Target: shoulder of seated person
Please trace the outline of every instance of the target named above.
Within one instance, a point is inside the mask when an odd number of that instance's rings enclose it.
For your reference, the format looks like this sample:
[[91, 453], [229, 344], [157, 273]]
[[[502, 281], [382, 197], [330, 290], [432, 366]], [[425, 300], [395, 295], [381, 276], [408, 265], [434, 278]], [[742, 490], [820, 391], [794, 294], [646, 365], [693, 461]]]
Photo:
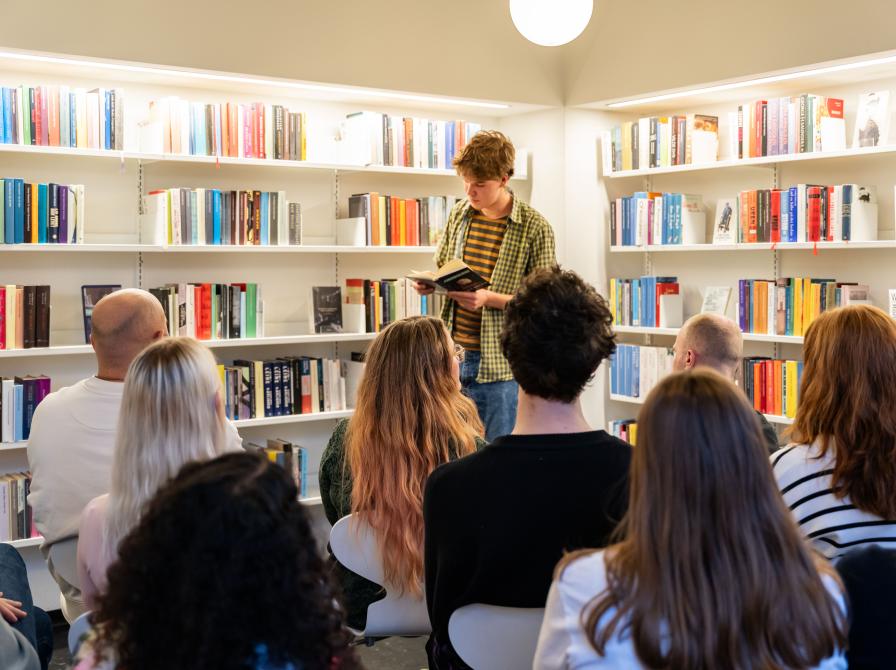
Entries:
[[603, 588], [605, 584], [605, 550], [601, 549], [593, 551], [583, 552], [575, 558], [568, 562], [557, 574], [557, 580], [565, 587], [581, 587], [587, 589]]

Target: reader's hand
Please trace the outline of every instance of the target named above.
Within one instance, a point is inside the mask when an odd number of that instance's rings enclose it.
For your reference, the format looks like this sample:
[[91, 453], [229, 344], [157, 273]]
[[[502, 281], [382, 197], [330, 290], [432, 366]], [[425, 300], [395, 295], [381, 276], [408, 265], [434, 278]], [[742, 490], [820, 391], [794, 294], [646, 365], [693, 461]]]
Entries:
[[418, 294], [422, 296], [432, 294], [434, 291], [434, 287], [424, 283], [418, 281], [414, 281], [413, 287]]
[[458, 291], [452, 291], [447, 293], [448, 297], [456, 301], [462, 307], [469, 310], [478, 310], [487, 305], [491, 291], [484, 289], [470, 292]]

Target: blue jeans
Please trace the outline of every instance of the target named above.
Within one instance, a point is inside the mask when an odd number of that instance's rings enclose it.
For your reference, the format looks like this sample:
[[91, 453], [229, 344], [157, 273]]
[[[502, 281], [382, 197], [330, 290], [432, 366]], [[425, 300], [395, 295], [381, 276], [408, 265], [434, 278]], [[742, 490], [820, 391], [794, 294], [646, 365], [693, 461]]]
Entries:
[[474, 401], [486, 431], [486, 440], [490, 442], [498, 437], [512, 432], [516, 418], [518, 385], [514, 380], [485, 383], [476, 382], [480, 364], [481, 353], [477, 351], [466, 351], [460, 370], [460, 377], [463, 393]]
[[5, 598], [22, 602], [21, 608], [28, 615], [11, 625], [26, 637], [38, 653], [42, 669], [46, 670], [52, 657], [53, 645], [53, 637], [52, 624], [47, 613], [33, 605], [32, 595], [30, 590], [25, 563], [17, 550], [7, 543], [0, 543], [0, 590]]

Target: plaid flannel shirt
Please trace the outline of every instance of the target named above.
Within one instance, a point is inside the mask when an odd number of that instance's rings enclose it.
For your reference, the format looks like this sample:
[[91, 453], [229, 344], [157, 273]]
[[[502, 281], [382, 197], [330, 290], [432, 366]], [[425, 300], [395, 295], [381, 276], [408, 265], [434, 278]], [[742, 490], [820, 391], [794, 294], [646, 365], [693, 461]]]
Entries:
[[[490, 289], [498, 293], [514, 295], [518, 290], [523, 278], [534, 269], [553, 266], [556, 262], [554, 234], [549, 222], [537, 211], [514, 195], [512, 207], [504, 237], [491, 279]], [[481, 330], [481, 361], [476, 382], [483, 383], [509, 380], [513, 378], [510, 366], [501, 352], [499, 338], [504, 318], [504, 310], [484, 307]], [[446, 228], [441, 237], [435, 256], [436, 266], [440, 267], [453, 258], [461, 258], [474, 209], [466, 199], [455, 205], [449, 217]], [[449, 330], [453, 331], [453, 324], [455, 301], [448, 300], [443, 307], [442, 318]]]

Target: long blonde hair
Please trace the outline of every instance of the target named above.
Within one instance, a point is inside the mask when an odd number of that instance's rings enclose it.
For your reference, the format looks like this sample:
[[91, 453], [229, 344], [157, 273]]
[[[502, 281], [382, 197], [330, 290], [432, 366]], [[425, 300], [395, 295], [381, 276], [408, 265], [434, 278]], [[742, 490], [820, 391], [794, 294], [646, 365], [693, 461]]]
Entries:
[[213, 458], [222, 453], [225, 445], [225, 419], [220, 407], [220, 381], [212, 353], [193, 338], [167, 337], [149, 346], [133, 360], [126, 375], [116, 437], [108, 510], [105, 521], [104, 552], [111, 562], [117, 556], [118, 544], [138, 522], [144, 506], [154, 494], [188, 462]]
[[423, 578], [423, 525], [422, 504], [424, 485], [429, 475], [438, 465], [476, 450], [476, 437], [482, 435], [483, 427], [474, 403], [461, 393], [457, 377], [452, 372], [453, 348], [447, 331], [441, 320], [430, 317], [411, 317], [390, 324], [369, 347], [366, 357], [366, 368], [358, 389], [357, 408], [348, 428], [346, 438], [347, 463], [353, 477], [352, 512], [361, 514], [374, 531], [382, 552], [386, 582], [402, 592], [421, 593]]

